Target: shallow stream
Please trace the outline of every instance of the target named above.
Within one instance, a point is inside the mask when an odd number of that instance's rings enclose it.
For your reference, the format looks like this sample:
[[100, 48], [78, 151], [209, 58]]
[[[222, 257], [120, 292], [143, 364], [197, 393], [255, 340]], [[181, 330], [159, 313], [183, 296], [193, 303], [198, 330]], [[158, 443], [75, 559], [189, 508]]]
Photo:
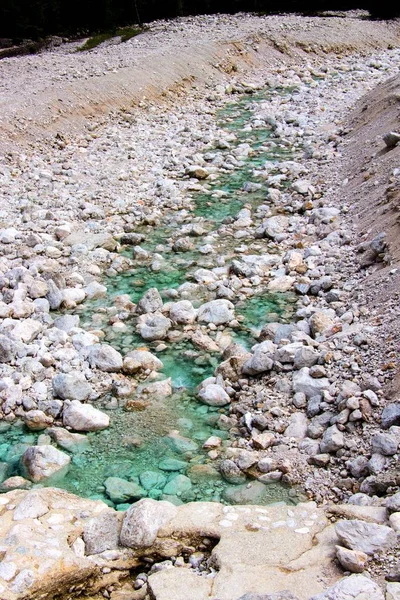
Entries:
[[[251, 126], [252, 108], [256, 103], [265, 102], [272, 93], [288, 93], [283, 90], [264, 90], [251, 95], [240, 95], [217, 113], [218, 126], [235, 134], [229, 148], [217, 150], [223, 157], [241, 144], [251, 146], [244, 160], [230, 170], [223, 170], [216, 179], [194, 187], [188, 202], [188, 214], [180, 219], [176, 212], [167, 212], [157, 225], [142, 225], [137, 231], [145, 236], [140, 245], [152, 258], [156, 252], [162, 255], [162, 266], [157, 270], [152, 269], [150, 261], [136, 260], [132, 270], [106, 279], [107, 296], [79, 307], [81, 326], [88, 330], [103, 330], [105, 339], [124, 354], [138, 347], [147, 347], [165, 364], [159, 379], [171, 378], [173, 394], [160, 400], [154, 398], [134, 404], [135, 410], [126, 410], [126, 398], [121, 396], [102, 398], [95, 405], [110, 413], [111, 424], [108, 430], [87, 435], [89, 444], [74, 451], [69, 473], [55, 484], [82, 496], [100, 498], [123, 510], [127, 503], [144, 495], [173, 501], [210, 500], [229, 502], [241, 501], [243, 482], [235, 486], [223, 480], [202, 445], [211, 436], [218, 436], [224, 442], [230, 435], [221, 426], [220, 415], [229, 411], [202, 405], [195, 397], [195, 388], [203, 380], [213, 374], [221, 355], [201, 350], [183, 336], [161, 348], [143, 341], [127, 319], [124, 331], [113, 328], [110, 323], [116, 296], [127, 293], [135, 304], [149, 288], [156, 287], [167, 301], [174, 298], [173, 290], [191, 280], [193, 272], [200, 268], [213, 268], [216, 260], [199, 250], [210, 235], [217, 254], [228, 262], [244, 253], [259, 254], [269, 252], [267, 240], [241, 240], [217, 233], [220, 226], [231, 221], [246, 204], [254, 210], [266, 201], [266, 186], [253, 172], [270, 161], [286, 160], [293, 157], [292, 150], [271, 140], [271, 131], [264, 127]], [[290, 318], [294, 299], [290, 295], [260, 293], [236, 303], [235, 311], [242, 319], [238, 328], [225, 330], [223, 334], [249, 348], [255, 343], [254, 334], [269, 320], [287, 322]], [[9, 475], [18, 473], [20, 457], [27, 447], [37, 442], [38, 434], [27, 431], [22, 425], [10, 427], [4, 423], [0, 435], [0, 460], [8, 464]], [[167, 243], [189, 219], [203, 228], [206, 234], [191, 238], [194, 246], [187, 252], [177, 254], [168, 248]], [[280, 484], [270, 484], [253, 500], [259, 503], [294, 501], [293, 493]], [[104, 481], [114, 476], [137, 486], [136, 498], [132, 486], [124, 493], [105, 492]], [[205, 288], [204, 297], [192, 300], [195, 306], [211, 298]], [[252, 186], [250, 192], [244, 189], [249, 184], [263, 183], [263, 187]], [[125, 247], [124, 254], [133, 259], [131, 247]]]

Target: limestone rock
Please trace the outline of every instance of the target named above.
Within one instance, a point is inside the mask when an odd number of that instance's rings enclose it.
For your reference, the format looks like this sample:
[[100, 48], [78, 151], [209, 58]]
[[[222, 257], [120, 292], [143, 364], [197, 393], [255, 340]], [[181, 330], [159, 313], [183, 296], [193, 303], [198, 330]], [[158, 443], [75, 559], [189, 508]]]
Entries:
[[400, 512], [400, 491], [392, 496], [386, 499], [386, 507], [389, 513], [396, 512]]
[[216, 384], [209, 384], [200, 390], [198, 394], [199, 399], [204, 403], [210, 406], [217, 406], [215, 407], [225, 406], [231, 402], [230, 398], [226, 391], [220, 385]]
[[170, 312], [169, 314], [172, 321], [178, 324], [184, 325], [193, 323], [196, 319], [197, 315], [197, 310], [193, 306], [191, 302], [187, 300], [182, 300], [171, 305]]
[[331, 313], [334, 312], [330, 310], [328, 311], [316, 311], [309, 320], [311, 331], [314, 337], [320, 334], [322, 334], [333, 326], [334, 320]]
[[198, 322], [212, 323], [218, 325], [228, 323], [234, 319], [234, 305], [229, 300], [221, 299], [217, 299], [201, 305], [198, 311]]
[[88, 404], [83, 404], [76, 400], [74, 400], [68, 404], [64, 405], [63, 414], [63, 423], [65, 427], [69, 427], [76, 431], [95, 431], [104, 429], [109, 426], [109, 416], [99, 410]]
[[77, 453], [81, 451], [86, 450], [90, 447], [90, 442], [88, 437], [84, 435], [76, 433], [73, 433], [61, 427], [54, 427], [47, 430], [47, 432], [50, 436], [57, 444], [57, 445], [71, 453]]
[[111, 346], [107, 344], [96, 344], [90, 348], [88, 358], [90, 366], [106, 372], [117, 372], [121, 370], [123, 365], [123, 360], [121, 354]]
[[353, 573], [361, 573], [365, 570], [368, 557], [366, 553], [356, 550], [351, 550], [340, 546], [336, 546], [336, 556], [338, 560], [344, 569]]
[[83, 531], [83, 538], [85, 545], [85, 554], [88, 555], [98, 554], [105, 551], [117, 549], [121, 527], [122, 514], [111, 510], [104, 510], [101, 514], [90, 519], [85, 523]]
[[341, 580], [326, 591], [309, 599], [311, 600], [384, 600], [384, 596], [378, 585], [368, 577], [361, 575], [352, 575]]
[[35, 431], [39, 431], [47, 428], [53, 424], [53, 418], [47, 415], [41, 410], [31, 410], [24, 413], [23, 419], [25, 424], [30, 430]]
[[143, 314], [154, 313], [162, 310], [163, 306], [163, 302], [160, 294], [157, 288], [150, 288], [143, 296], [139, 302], [137, 306], [136, 310], [139, 314]]
[[123, 370], [125, 373], [132, 374], [142, 370], [158, 371], [163, 369], [163, 363], [154, 355], [148, 351], [139, 349], [130, 352], [124, 357], [123, 364]]
[[177, 513], [177, 507], [168, 502], [163, 501], [159, 502], [149, 499], [143, 499], [131, 506], [125, 514], [120, 535], [120, 543], [124, 546], [135, 549], [150, 547], [156, 539], [160, 528], [166, 525]]
[[400, 141], [400, 133], [392, 131], [390, 131], [383, 136], [383, 140], [386, 145], [389, 149], [394, 148]]
[[159, 312], [155, 312], [142, 315], [139, 317], [137, 327], [138, 332], [143, 339], [148, 341], [161, 340], [165, 338], [172, 324], [169, 319]]
[[344, 437], [342, 432], [338, 429], [336, 425], [333, 425], [327, 429], [324, 434], [320, 446], [320, 451], [323, 453], [327, 452], [328, 453], [335, 452], [340, 449], [344, 447]]
[[61, 477], [67, 473], [71, 459], [69, 456], [50, 445], [43, 445], [39, 446], [32, 446], [25, 451], [21, 459], [21, 465], [26, 477], [35, 483], [44, 481], [55, 475]]
[[395, 532], [389, 527], [373, 523], [369, 523], [356, 519], [337, 523], [335, 527], [336, 533], [341, 543], [348, 548], [366, 553], [367, 555], [371, 555], [377, 552], [393, 547], [397, 540]]
[[54, 396], [61, 398], [64, 400], [83, 401], [89, 398], [93, 391], [92, 387], [86, 379], [83, 373], [76, 371], [72, 371], [66, 374], [62, 373], [59, 373], [53, 377], [52, 383]]
[[304, 367], [299, 371], [295, 372], [293, 376], [293, 389], [294, 393], [302, 392], [309, 398], [320, 395], [322, 391], [328, 389], [330, 385], [329, 379], [324, 377], [320, 378], [314, 378], [310, 376], [308, 367]]
[[24, 496], [14, 510], [13, 519], [15, 521], [26, 519], [36, 519], [44, 515], [49, 512], [49, 505], [47, 500], [40, 490], [33, 490]]

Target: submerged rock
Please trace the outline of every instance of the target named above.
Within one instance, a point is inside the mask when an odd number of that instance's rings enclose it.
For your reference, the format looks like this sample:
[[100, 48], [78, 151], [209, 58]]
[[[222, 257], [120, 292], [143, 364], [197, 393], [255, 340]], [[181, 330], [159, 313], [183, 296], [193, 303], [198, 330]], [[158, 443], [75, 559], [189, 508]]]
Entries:
[[109, 477], [105, 480], [104, 484], [108, 497], [116, 504], [124, 503], [130, 501], [134, 501], [144, 497], [147, 495], [145, 490], [137, 483], [133, 482], [117, 477]]

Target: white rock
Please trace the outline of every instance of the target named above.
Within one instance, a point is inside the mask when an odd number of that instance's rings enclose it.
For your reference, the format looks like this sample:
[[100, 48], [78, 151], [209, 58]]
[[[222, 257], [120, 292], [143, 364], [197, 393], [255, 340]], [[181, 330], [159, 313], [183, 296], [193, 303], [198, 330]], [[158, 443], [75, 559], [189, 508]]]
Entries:
[[107, 428], [110, 420], [108, 415], [88, 404], [83, 404], [76, 399], [68, 404], [64, 405], [63, 416], [63, 423], [65, 427], [69, 427], [76, 431], [95, 431]]

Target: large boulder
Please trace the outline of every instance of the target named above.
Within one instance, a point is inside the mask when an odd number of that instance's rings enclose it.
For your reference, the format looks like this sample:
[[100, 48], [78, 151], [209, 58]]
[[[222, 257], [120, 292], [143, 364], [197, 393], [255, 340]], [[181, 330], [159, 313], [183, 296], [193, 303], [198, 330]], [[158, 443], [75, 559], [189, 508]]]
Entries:
[[216, 325], [220, 325], [228, 323], [234, 319], [234, 305], [229, 300], [221, 299], [217, 299], [201, 305], [198, 311], [198, 322], [212, 323]]
[[172, 324], [170, 320], [162, 314], [158, 312], [141, 315], [138, 320], [137, 331], [143, 339], [148, 341], [161, 340], [165, 338]]
[[76, 431], [95, 431], [104, 429], [109, 426], [109, 416], [89, 404], [84, 404], [76, 400], [64, 405], [63, 414], [63, 423], [65, 427], [69, 427]]
[[120, 541], [121, 545], [134, 549], [147, 548], [153, 545], [157, 537], [159, 529], [164, 526], [177, 515], [177, 507], [165, 501], [159, 502], [149, 499], [143, 499], [131, 506], [126, 513], [123, 522], [120, 537]]
[[121, 370], [123, 365], [123, 360], [121, 354], [111, 346], [107, 344], [96, 344], [89, 349], [88, 359], [91, 367], [93, 367], [105, 372], [117, 372]]
[[21, 466], [25, 476], [34, 483], [38, 483], [49, 479], [56, 476], [60, 478], [65, 475], [68, 470], [71, 459], [68, 455], [62, 452], [50, 445], [42, 445], [40, 446], [32, 446], [25, 451], [21, 459]]
[[397, 542], [397, 534], [389, 527], [374, 523], [370, 523], [356, 519], [352, 520], [342, 521], [336, 524], [335, 529], [337, 535], [342, 545], [352, 550], [361, 551], [368, 555], [372, 555], [393, 547]]
[[54, 396], [58, 397], [64, 400], [72, 400], [83, 401], [89, 398], [93, 391], [92, 387], [86, 379], [83, 373], [76, 371], [72, 371], [66, 374], [62, 373], [55, 375], [52, 381], [53, 392]]

